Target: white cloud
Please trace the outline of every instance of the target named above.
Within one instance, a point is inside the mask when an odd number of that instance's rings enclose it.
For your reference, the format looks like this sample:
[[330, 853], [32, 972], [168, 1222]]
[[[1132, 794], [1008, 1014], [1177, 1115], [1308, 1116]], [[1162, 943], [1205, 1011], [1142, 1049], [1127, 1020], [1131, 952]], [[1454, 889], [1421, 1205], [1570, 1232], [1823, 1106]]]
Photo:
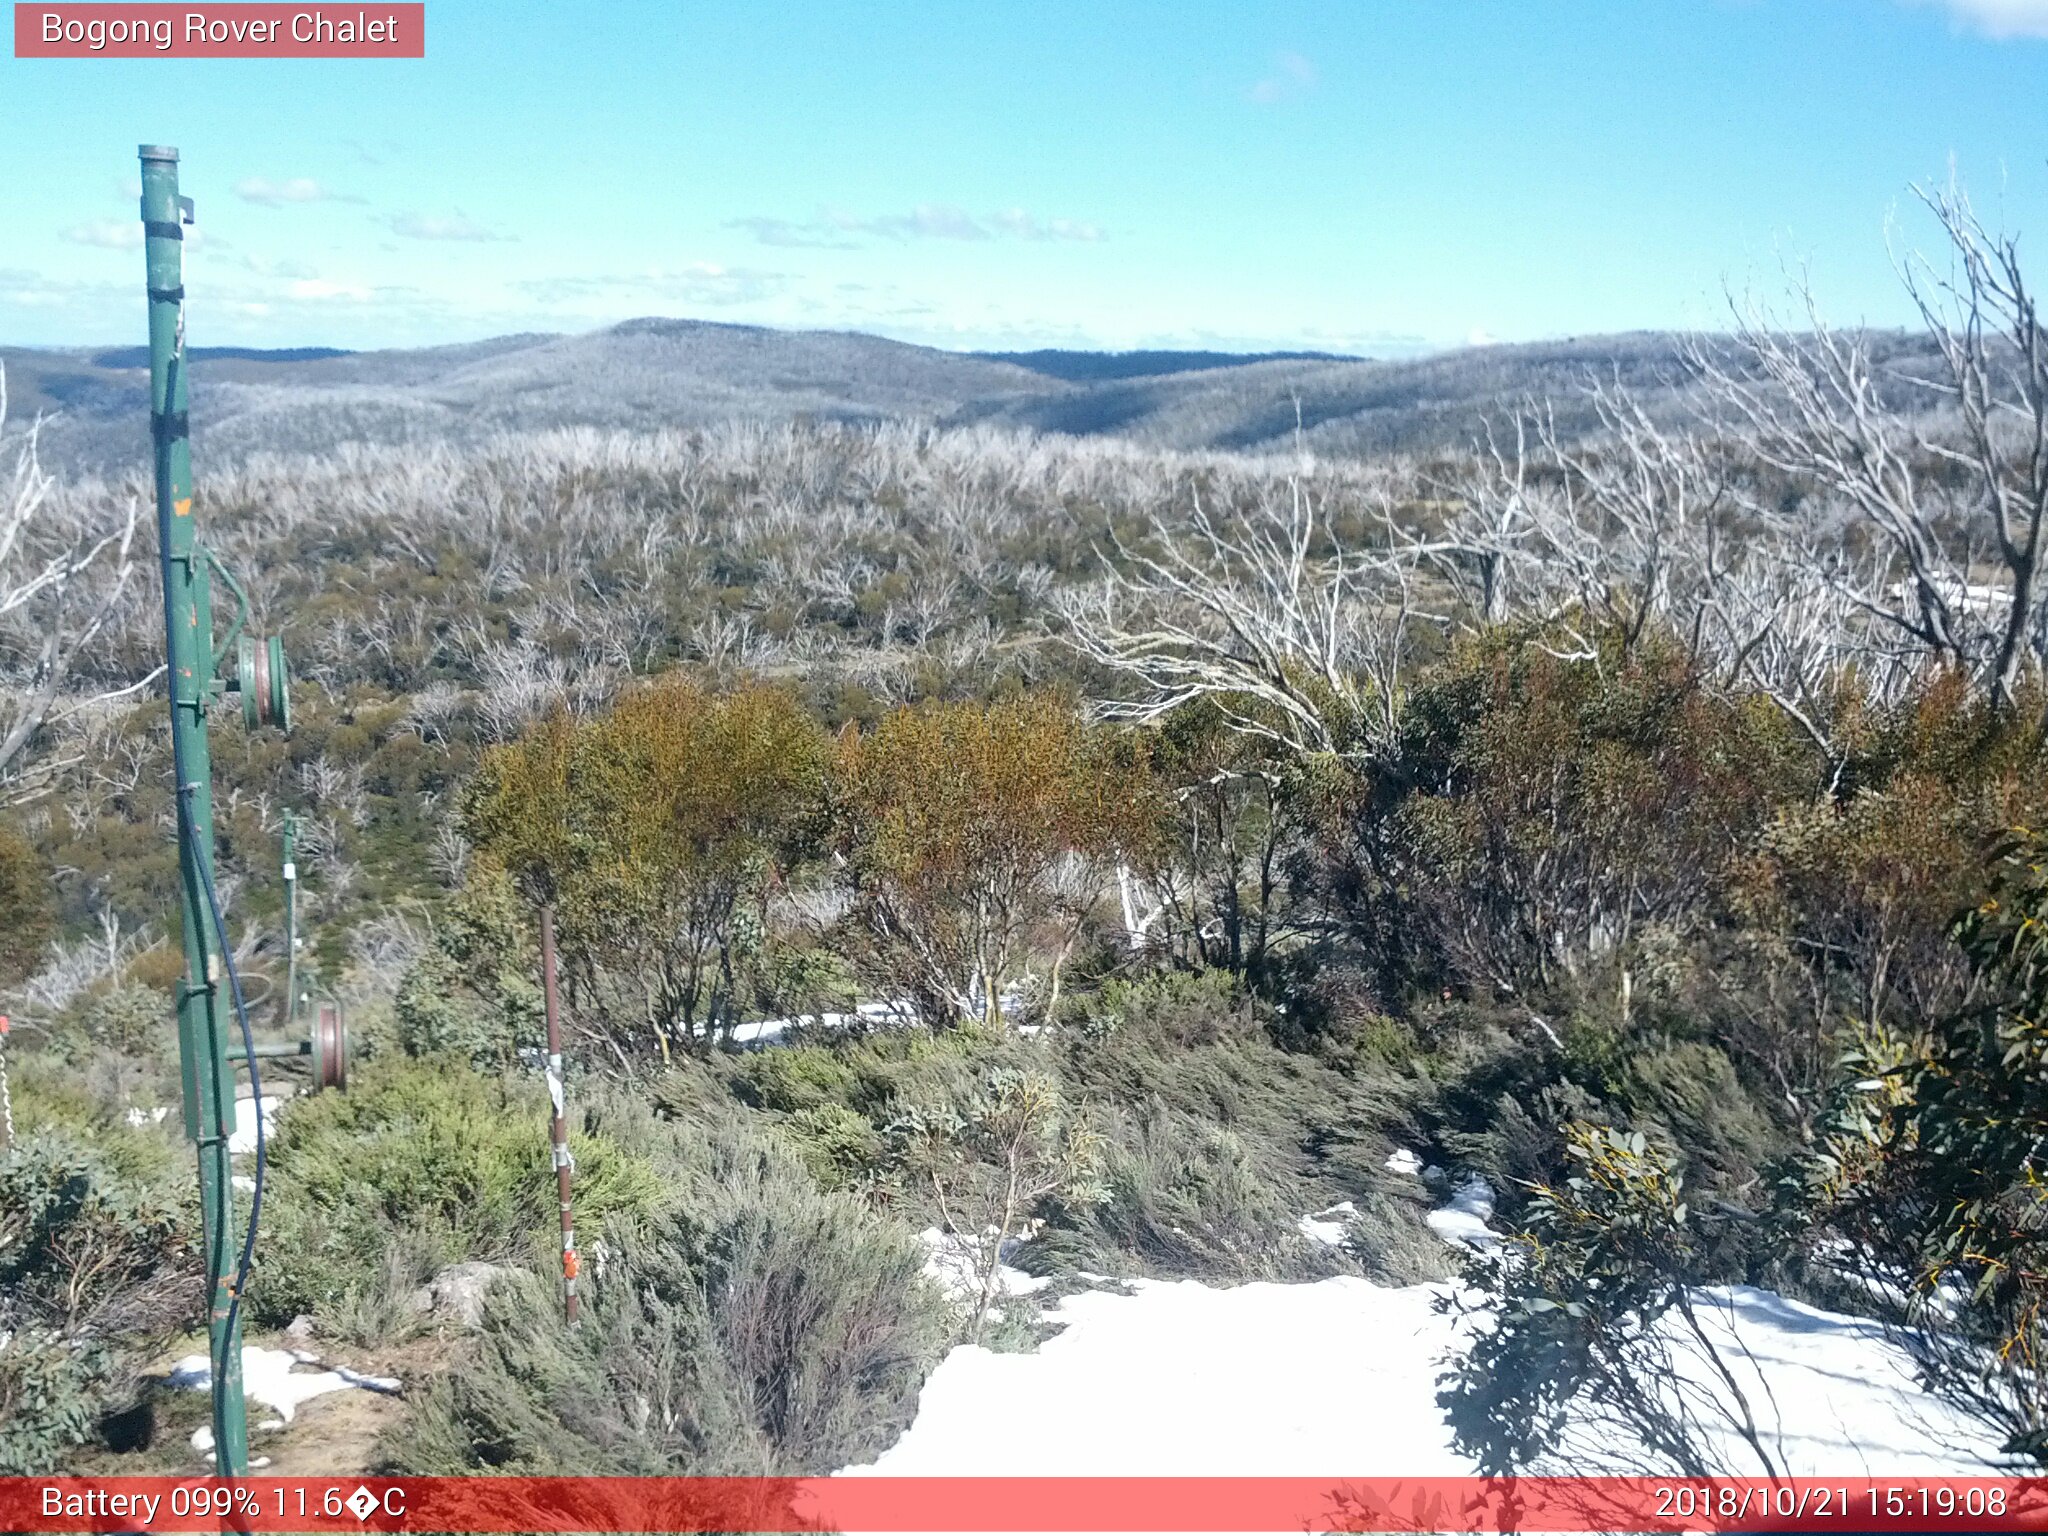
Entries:
[[144, 232], [140, 220], [100, 220], [74, 226], [63, 231], [62, 238], [69, 243], [108, 249], [132, 249], [140, 247], [144, 241]]
[[132, 302], [137, 290], [129, 284], [54, 278], [39, 272], [22, 269], [0, 269], [0, 303], [26, 308], [106, 313]]
[[[1931, 0], [1940, 5], [1959, 24], [1994, 38], [2005, 39], [2021, 37], [2048, 38], [2048, 0]], [[1924, 5], [1930, 0], [1913, 0]]]
[[786, 287], [785, 274], [753, 268], [731, 268], [715, 263], [699, 261], [676, 268], [650, 267], [631, 272], [577, 277], [563, 277], [522, 281], [516, 286], [542, 302], [559, 303], [610, 299], [629, 304], [662, 301], [712, 306], [743, 304], [773, 296]]
[[1007, 209], [984, 218], [953, 204], [923, 203], [906, 213], [863, 216], [841, 209], [825, 208], [807, 222], [757, 215], [731, 221], [729, 226], [750, 231], [759, 243], [772, 246], [859, 249], [858, 237], [875, 237], [897, 241], [932, 240], [983, 242], [998, 238], [1044, 241], [1100, 242], [1107, 236], [1097, 224], [1064, 218], [1042, 218], [1020, 208]]
[[318, 278], [305, 278], [291, 282], [286, 291], [290, 298], [307, 301], [368, 302], [373, 296], [372, 290], [364, 285]]
[[[131, 250], [141, 248], [145, 235], [140, 219], [108, 219], [91, 221], [70, 227], [61, 232], [61, 238], [68, 243], [110, 250]], [[194, 246], [205, 244], [206, 237], [196, 225], [185, 228], [185, 241]]]
[[248, 177], [236, 182], [232, 189], [237, 197], [247, 202], [270, 207], [328, 201], [355, 201], [359, 199], [344, 198], [316, 180], [309, 178], [294, 178], [280, 181], [257, 177]]
[[1484, 347], [1497, 344], [1498, 338], [1482, 327], [1469, 330], [1466, 339], [1466, 345], [1473, 348]]
[[833, 222], [851, 231], [872, 233], [895, 239], [935, 239], [979, 241], [990, 239], [990, 230], [962, 208], [948, 204], [922, 204], [905, 215], [888, 215], [862, 220], [834, 215]]
[[1061, 218], [1042, 220], [1022, 209], [1012, 208], [996, 215], [992, 221], [999, 230], [1016, 238], [1035, 241], [1056, 240], [1095, 243], [1105, 239], [1104, 230], [1092, 223]]
[[769, 216], [753, 216], [729, 221], [729, 227], [747, 230], [761, 245], [794, 248], [859, 249], [858, 243], [838, 235], [818, 225]]
[[467, 242], [491, 242], [510, 241], [516, 237], [496, 232], [469, 219], [458, 210], [452, 214], [433, 215], [408, 212], [394, 216], [388, 222], [393, 232], [403, 237], [417, 240]]
[[1305, 94], [1315, 86], [1318, 76], [1315, 65], [1301, 53], [1290, 51], [1282, 51], [1274, 55], [1274, 71], [1253, 84], [1248, 93], [1250, 100], [1262, 104], [1276, 104]]

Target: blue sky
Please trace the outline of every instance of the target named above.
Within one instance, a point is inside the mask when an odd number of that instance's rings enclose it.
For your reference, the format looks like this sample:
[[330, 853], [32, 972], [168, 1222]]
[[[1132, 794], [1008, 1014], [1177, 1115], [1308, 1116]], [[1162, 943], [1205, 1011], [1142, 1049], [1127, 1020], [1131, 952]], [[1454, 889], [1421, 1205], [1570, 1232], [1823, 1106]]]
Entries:
[[1925, 239], [1906, 186], [1958, 170], [1980, 205], [2038, 253], [2048, 247], [2048, 0], [1337, 0], [1323, 4], [1028, 0], [835, 5], [430, 0], [424, 61], [0, 60], [0, 344], [138, 341], [144, 333], [133, 152], [140, 141], [178, 144], [200, 225], [187, 260], [195, 344], [405, 346], [525, 330], [580, 330], [641, 313], [868, 331], [949, 347], [1300, 347], [1382, 352], [1715, 321], [1723, 285], [1777, 287], [1782, 261], [1807, 262], [1831, 318], [1894, 324], [1905, 314], [1885, 249], [1888, 217], [1908, 244]]

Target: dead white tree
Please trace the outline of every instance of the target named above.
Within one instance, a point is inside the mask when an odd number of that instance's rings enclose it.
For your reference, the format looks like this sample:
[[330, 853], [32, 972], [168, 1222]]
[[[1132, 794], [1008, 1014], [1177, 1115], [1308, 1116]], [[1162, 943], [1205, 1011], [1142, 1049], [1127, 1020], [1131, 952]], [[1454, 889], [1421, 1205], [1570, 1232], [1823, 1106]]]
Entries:
[[1914, 190], [1943, 233], [1950, 260], [1945, 270], [1916, 253], [1895, 260], [1932, 345], [1928, 368], [1884, 363], [1869, 333], [1828, 328], [1803, 277], [1794, 286], [1807, 329], [1789, 334], [1753, 303], [1735, 304], [1737, 357], [1702, 343], [1690, 349], [1693, 367], [1762, 463], [1849, 506], [1876, 559], [1833, 559], [1826, 568], [1845, 600], [1923, 661], [1963, 670], [2003, 709], [2048, 647], [2048, 594], [2042, 581], [2048, 526], [2048, 335], [2022, 270], [2015, 238], [1988, 231], [1954, 183]]
[[1528, 578], [1539, 519], [1530, 430], [1533, 411], [1517, 412], [1512, 420], [1513, 440], [1509, 448], [1491, 418], [1482, 424], [1481, 441], [1465, 471], [1439, 486], [1450, 506], [1440, 535], [1427, 539], [1411, 534], [1408, 540], [1409, 553], [1431, 565], [1460, 600], [1460, 605], [1480, 627], [1506, 621]]
[[1212, 512], [1196, 494], [1189, 519], [1178, 527], [1156, 514], [1140, 547], [1117, 539], [1100, 584], [1063, 593], [1056, 602], [1069, 640], [1081, 653], [1131, 683], [1134, 696], [1103, 706], [1111, 719], [1152, 720], [1198, 697], [1212, 700], [1232, 727], [1300, 755], [1369, 753], [1390, 744], [1399, 723], [1401, 676], [1417, 611], [1412, 560], [1399, 551], [1350, 549], [1321, 502], [1299, 477], [1288, 477], [1284, 496], [1262, 495], [1248, 511], [1228, 517]]
[[[0, 666], [0, 777], [14, 776], [33, 737], [50, 718], [75, 665], [115, 613], [134, 573], [133, 544], [139, 510], [132, 498], [118, 527], [96, 532], [77, 518], [52, 518], [53, 479], [42, 466], [38, 450], [42, 421], [38, 416], [15, 447], [11, 479], [0, 501]], [[0, 366], [0, 442], [4, 442], [8, 410], [6, 371]], [[77, 701], [76, 709], [143, 686], [146, 680]]]
[[1695, 432], [1669, 428], [1654, 421], [1638, 397], [1611, 384], [1595, 382], [1589, 393], [1599, 427], [1587, 443], [1574, 443], [1561, 434], [1547, 408], [1535, 423], [1545, 457], [1558, 470], [1559, 495], [1533, 499], [1538, 570], [1563, 591], [1567, 604], [1619, 641], [1624, 653], [1634, 650], [1655, 625], [1666, 623], [1697, 645], [1700, 616], [1718, 574], [1719, 521], [1728, 504], [1727, 462], [1716, 446]]

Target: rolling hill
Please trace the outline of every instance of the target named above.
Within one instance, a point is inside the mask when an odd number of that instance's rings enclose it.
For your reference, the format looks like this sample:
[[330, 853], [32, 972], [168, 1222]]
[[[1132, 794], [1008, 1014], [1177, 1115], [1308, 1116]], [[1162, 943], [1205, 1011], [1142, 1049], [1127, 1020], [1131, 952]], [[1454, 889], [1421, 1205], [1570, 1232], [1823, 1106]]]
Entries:
[[[1116, 434], [1171, 447], [1258, 450], [1285, 444], [1297, 431], [1319, 452], [1346, 453], [1440, 448], [1468, 440], [1482, 419], [1532, 395], [1571, 399], [1591, 376], [1617, 376], [1657, 397], [1678, 375], [1674, 338], [1647, 333], [1481, 348], [1392, 361], [1312, 354], [952, 352], [850, 332], [786, 331], [676, 319], [638, 319], [580, 335], [524, 334], [453, 346], [391, 351], [195, 349], [191, 359], [194, 438], [201, 456], [219, 462], [265, 452], [319, 451], [342, 441], [409, 442], [576, 425], [642, 429], [736, 418], [865, 421], [908, 418], [1078, 435]], [[0, 349], [17, 417], [45, 413], [44, 453], [54, 468], [112, 475], [147, 464], [147, 354], [133, 346], [96, 349]]]

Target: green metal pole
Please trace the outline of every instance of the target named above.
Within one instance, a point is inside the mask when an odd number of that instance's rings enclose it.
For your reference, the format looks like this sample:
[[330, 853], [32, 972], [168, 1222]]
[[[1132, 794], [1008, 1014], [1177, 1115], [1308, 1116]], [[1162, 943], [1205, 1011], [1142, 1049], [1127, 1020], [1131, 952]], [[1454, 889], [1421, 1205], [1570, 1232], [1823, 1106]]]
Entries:
[[194, 526], [188, 425], [181, 231], [190, 206], [178, 194], [178, 152], [171, 147], [140, 147], [151, 354], [151, 418], [160, 552], [165, 593], [166, 640], [182, 877], [180, 915], [187, 974], [179, 990], [178, 1022], [186, 1133], [196, 1143], [209, 1288], [208, 1307], [216, 1468], [221, 1475], [244, 1475], [248, 1462], [241, 1343], [231, 1312], [230, 1278], [237, 1253], [229, 1139], [235, 1124], [235, 1081], [227, 1056], [229, 1007], [222, 993], [222, 966], [207, 899], [214, 849], [207, 711], [214, 692], [209, 572]]
[[288, 1027], [296, 1020], [299, 1011], [297, 987], [297, 953], [299, 941], [296, 926], [296, 906], [297, 876], [295, 857], [297, 819], [290, 810], [282, 812], [283, 876], [286, 892], [285, 923], [286, 980], [282, 1022]]

